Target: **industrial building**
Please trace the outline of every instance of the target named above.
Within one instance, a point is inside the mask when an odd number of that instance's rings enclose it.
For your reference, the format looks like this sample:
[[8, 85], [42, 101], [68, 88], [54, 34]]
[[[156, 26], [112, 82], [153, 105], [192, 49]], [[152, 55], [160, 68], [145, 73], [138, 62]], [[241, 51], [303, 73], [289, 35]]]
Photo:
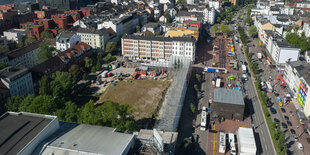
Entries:
[[0, 154], [11, 154], [26, 155], [30, 155], [34, 151], [38, 144], [58, 130], [59, 124], [57, 116], [44, 115], [22, 112], [7, 112], [0, 117]]
[[46, 147], [41, 147], [44, 148], [40, 151], [42, 155], [53, 155], [51, 154], [60, 155], [71, 155], [75, 154], [84, 155], [92, 154], [103, 155], [124, 155], [128, 154], [129, 150], [134, 146], [134, 135], [130, 134], [121, 133], [117, 132], [115, 128], [106, 127], [90, 125], [70, 123], [66, 123], [62, 122], [61, 126], [59, 131], [57, 131], [51, 140], [46, 143]]
[[211, 117], [215, 117], [228, 119], [232, 119], [243, 120], [244, 111], [245, 105], [242, 94], [242, 92], [238, 90], [221, 88], [217, 88], [215, 89], [214, 90], [214, 94], [213, 101], [211, 105], [212, 111]]

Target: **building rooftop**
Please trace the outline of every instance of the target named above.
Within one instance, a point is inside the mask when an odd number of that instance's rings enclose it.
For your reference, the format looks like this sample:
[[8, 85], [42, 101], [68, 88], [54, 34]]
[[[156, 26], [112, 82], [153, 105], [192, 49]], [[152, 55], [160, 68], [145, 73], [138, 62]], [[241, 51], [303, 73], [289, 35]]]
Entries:
[[229, 89], [221, 88], [218, 88], [214, 89], [214, 94], [213, 101], [216, 102], [225, 103], [234, 104], [243, 105], [245, 104], [243, 99], [242, 92], [238, 90]]
[[128, 35], [122, 38], [127, 39], [131, 39], [142, 40], [157, 41], [179, 41], [192, 42], [196, 42], [195, 38], [191, 37], [168, 37], [158, 36], [160, 37], [153, 36], [155, 37], [151, 36], [144, 36], [132, 35]]
[[6, 113], [0, 117], [0, 150], [0, 154], [16, 154], [20, 151], [29, 143], [56, 117], [37, 114], [26, 113], [24, 112], [18, 113], [12, 112], [8, 112]]
[[26, 68], [22, 65], [18, 65], [14, 66], [10, 66], [5, 68], [1, 70], [0, 71], [0, 78], [3, 79], [13, 79], [19, 76], [20, 75], [28, 72], [28, 69]]
[[84, 33], [95, 34], [104, 35], [105, 31], [107, 31], [107, 29], [103, 28], [99, 30], [95, 28], [79, 28], [77, 32], [78, 33]]
[[23, 55], [29, 52], [39, 48], [39, 46], [41, 42], [41, 40], [37, 40], [39, 41], [36, 41], [30, 44], [25, 46], [12, 51], [8, 53], [7, 54], [7, 55], [10, 60], [13, 59], [14, 59]]
[[66, 32], [68, 31], [60, 33], [57, 37], [56, 42], [64, 43], [69, 42], [70, 38], [76, 33], [70, 32]]
[[55, 154], [60, 155], [70, 155], [77, 154], [77, 151], [82, 154], [92, 153], [97, 154], [116, 155], [120, 155], [129, 144], [133, 141], [134, 135], [116, 132], [116, 128], [105, 127], [90, 125], [81, 124], [79, 125], [71, 123], [72, 127], [70, 129], [70, 124], [66, 123], [70, 131], [61, 132], [63, 128], [62, 125], [57, 133], [62, 132], [60, 135], [59, 137], [53, 140], [49, 144], [45, 149], [42, 154], [45, 155]]
[[305, 78], [304, 79], [308, 84], [309, 86], [310, 84], [310, 64], [305, 63], [307, 62], [301, 61], [297, 61], [295, 62], [290, 62], [290, 65], [295, 68], [300, 76], [301, 77]]

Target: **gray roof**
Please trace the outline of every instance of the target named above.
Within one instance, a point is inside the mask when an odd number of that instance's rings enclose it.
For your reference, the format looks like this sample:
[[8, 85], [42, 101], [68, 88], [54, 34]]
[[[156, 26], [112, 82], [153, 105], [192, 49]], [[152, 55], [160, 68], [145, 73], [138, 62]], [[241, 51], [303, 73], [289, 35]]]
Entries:
[[156, 36], [144, 36], [132, 35], [128, 35], [122, 38], [125, 39], [141, 40], [158, 41], [177, 41], [192, 42], [196, 42], [195, 38], [191, 37], [172, 37]]
[[144, 27], [151, 28], [155, 28], [160, 26], [160, 24], [158, 23], [148, 22], [150, 23], [145, 24]]
[[0, 71], [0, 78], [5, 79], [12, 80], [19, 77], [20, 75], [28, 73], [28, 69], [21, 65], [17, 65], [15, 66], [10, 66], [5, 68], [1, 70]]
[[63, 32], [58, 35], [60, 36], [57, 36], [56, 42], [59, 42], [64, 43], [69, 42], [70, 38], [76, 33], [67, 32]]
[[51, 119], [49, 119], [42, 117], [37, 116], [26, 113], [6, 113], [0, 117], [0, 150], [0, 154], [16, 154], [20, 151], [51, 122]]
[[243, 99], [242, 92], [238, 90], [229, 89], [221, 88], [218, 88], [214, 89], [214, 96], [213, 100], [214, 102], [225, 103], [234, 104], [243, 105], [245, 104]]
[[120, 155], [125, 148], [130, 144], [134, 137], [134, 135], [115, 132], [115, 128], [104, 127], [91, 125], [80, 124], [80, 125], [75, 126], [69, 131], [64, 133], [59, 137], [49, 144], [43, 152], [43, 155], [49, 155], [53, 153], [59, 155], [65, 155], [76, 154], [76, 150], [83, 154], [83, 152], [98, 154], [111, 155]]
[[107, 29], [103, 28], [99, 30], [95, 28], [79, 28], [77, 31], [77, 33], [84, 33], [95, 34], [104, 35], [105, 31], [107, 32], [105, 33], [108, 33]]

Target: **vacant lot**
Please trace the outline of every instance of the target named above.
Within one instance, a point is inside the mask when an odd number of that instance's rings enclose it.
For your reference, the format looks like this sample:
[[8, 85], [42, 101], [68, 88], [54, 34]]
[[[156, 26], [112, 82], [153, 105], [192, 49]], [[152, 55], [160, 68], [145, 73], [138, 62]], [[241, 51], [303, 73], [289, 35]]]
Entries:
[[132, 80], [127, 82], [124, 81], [120, 82], [115, 86], [109, 86], [105, 92], [101, 96], [97, 103], [101, 103], [108, 100], [115, 102], [122, 103], [126, 103], [130, 105], [135, 109], [134, 114], [135, 119], [137, 120], [151, 118], [154, 113], [155, 115], [160, 108], [160, 101], [164, 96], [165, 91], [170, 84], [170, 81], [150, 80]]

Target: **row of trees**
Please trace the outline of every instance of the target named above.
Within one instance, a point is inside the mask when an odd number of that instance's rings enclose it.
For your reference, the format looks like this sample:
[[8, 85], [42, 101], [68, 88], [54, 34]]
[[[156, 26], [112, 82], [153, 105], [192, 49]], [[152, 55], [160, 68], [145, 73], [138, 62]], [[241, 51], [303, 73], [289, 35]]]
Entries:
[[219, 29], [218, 25], [219, 26], [218, 24], [214, 24], [212, 31], [215, 33], [217, 32], [221, 32], [227, 34], [231, 31], [230, 30], [229, 25], [221, 24]]
[[295, 32], [293, 32], [286, 34], [285, 38], [287, 41], [288, 42], [292, 45], [299, 47], [301, 49], [301, 53], [302, 52], [309, 50], [310, 50], [310, 42], [309, 38], [306, 37], [304, 32], [301, 33], [301, 35], [298, 35], [296, 30]]
[[78, 78], [67, 72], [61, 72], [57, 71], [51, 78], [43, 76], [40, 82], [39, 94], [40, 95], [36, 96], [32, 94], [26, 97], [18, 96], [14, 97], [10, 97], [5, 105], [6, 109], [10, 111], [21, 111], [44, 114], [54, 115], [58, 116], [60, 120], [64, 121], [106, 126], [115, 127], [120, 131], [131, 130], [136, 130], [135, 122], [132, 116], [133, 110], [129, 105], [125, 104], [121, 104], [108, 101], [98, 105], [92, 100], [83, 105], [84, 104], [77, 104], [73, 102], [75, 91], [76, 80]]
[[220, 13], [219, 18], [218, 16], [216, 22], [219, 23], [223, 20], [226, 20], [227, 22], [231, 22], [235, 12], [239, 10], [240, 10], [240, 6], [236, 5], [237, 6], [233, 6], [228, 8], [224, 11]]

